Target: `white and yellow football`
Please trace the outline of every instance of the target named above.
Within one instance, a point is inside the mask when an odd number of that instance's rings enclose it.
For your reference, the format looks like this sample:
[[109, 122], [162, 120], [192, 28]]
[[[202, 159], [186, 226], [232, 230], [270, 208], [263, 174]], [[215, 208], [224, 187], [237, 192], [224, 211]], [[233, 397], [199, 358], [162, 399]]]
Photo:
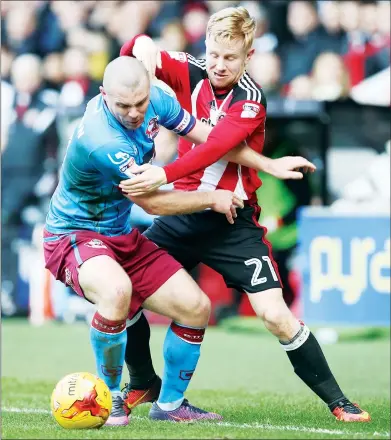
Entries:
[[66, 376], [58, 382], [51, 396], [51, 410], [54, 417], [58, 424], [64, 428], [69, 429], [83, 429], [100, 428], [107, 420], [111, 411], [112, 405], [112, 399], [110, 391], [105, 382], [95, 375], [87, 372], [78, 372]]

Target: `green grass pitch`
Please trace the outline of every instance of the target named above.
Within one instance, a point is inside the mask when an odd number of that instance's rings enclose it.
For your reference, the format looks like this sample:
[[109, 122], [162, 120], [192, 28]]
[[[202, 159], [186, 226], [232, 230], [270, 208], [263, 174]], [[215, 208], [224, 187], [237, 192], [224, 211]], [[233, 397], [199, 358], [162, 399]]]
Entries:
[[[2, 320], [2, 391], [1, 396], [2, 438], [7, 439], [139, 439], [144, 438], [174, 439], [207, 438], [212, 439], [257, 438], [284, 439], [296, 438], [303, 439], [345, 439], [390, 438], [390, 340], [350, 341], [323, 346], [330, 365], [346, 394], [371, 413], [373, 421], [365, 424], [344, 424], [335, 420], [321, 401], [307, 389], [295, 375], [285, 353], [269, 334], [240, 334], [217, 328], [209, 328], [206, 334], [198, 367], [187, 393], [189, 400], [200, 407], [222, 413], [224, 422], [204, 422], [196, 424], [177, 424], [170, 422], [153, 422], [148, 419], [149, 404], [140, 406], [133, 411], [130, 426], [120, 428], [104, 427], [99, 430], [70, 431], [60, 428], [50, 414], [49, 408], [51, 392], [57, 381], [66, 374], [78, 371], [95, 372], [93, 357], [89, 345], [89, 327], [82, 323], [71, 326], [54, 323], [35, 328], [20, 320]], [[157, 372], [162, 370], [162, 345], [166, 329], [162, 327], [153, 327], [151, 341], [152, 351]], [[127, 381], [127, 372], [125, 368], [123, 382]]]

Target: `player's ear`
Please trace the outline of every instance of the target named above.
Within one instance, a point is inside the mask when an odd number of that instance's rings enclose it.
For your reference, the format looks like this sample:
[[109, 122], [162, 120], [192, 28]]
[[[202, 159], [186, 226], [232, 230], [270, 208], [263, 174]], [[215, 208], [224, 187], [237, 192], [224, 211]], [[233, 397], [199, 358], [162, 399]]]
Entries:
[[102, 95], [106, 95], [106, 93], [102, 85], [101, 87], [100, 85], [99, 90]]
[[255, 49], [254, 48], [250, 50], [247, 54], [246, 61], [246, 65], [248, 64], [253, 55], [255, 51]]

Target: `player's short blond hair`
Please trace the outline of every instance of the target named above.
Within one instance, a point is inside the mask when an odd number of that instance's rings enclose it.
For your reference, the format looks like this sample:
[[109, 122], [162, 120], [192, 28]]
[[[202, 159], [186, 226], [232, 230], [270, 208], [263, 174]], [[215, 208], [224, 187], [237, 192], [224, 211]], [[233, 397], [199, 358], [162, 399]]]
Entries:
[[244, 7], [230, 7], [221, 10], [213, 14], [208, 21], [206, 33], [207, 37], [213, 36], [218, 43], [227, 43], [229, 44], [236, 40], [243, 39], [243, 48], [247, 51], [251, 49], [255, 34], [256, 24], [255, 20]]

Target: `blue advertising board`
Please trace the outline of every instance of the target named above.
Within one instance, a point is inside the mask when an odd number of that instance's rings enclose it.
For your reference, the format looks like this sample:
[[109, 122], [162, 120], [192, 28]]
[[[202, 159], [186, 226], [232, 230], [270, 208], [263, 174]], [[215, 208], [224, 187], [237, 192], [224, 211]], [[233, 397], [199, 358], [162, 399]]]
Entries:
[[305, 322], [317, 324], [351, 325], [358, 326], [377, 326], [390, 325], [390, 217], [386, 215], [374, 215], [342, 214], [334, 212], [329, 208], [303, 208], [299, 215], [299, 258], [302, 281], [302, 316]]

